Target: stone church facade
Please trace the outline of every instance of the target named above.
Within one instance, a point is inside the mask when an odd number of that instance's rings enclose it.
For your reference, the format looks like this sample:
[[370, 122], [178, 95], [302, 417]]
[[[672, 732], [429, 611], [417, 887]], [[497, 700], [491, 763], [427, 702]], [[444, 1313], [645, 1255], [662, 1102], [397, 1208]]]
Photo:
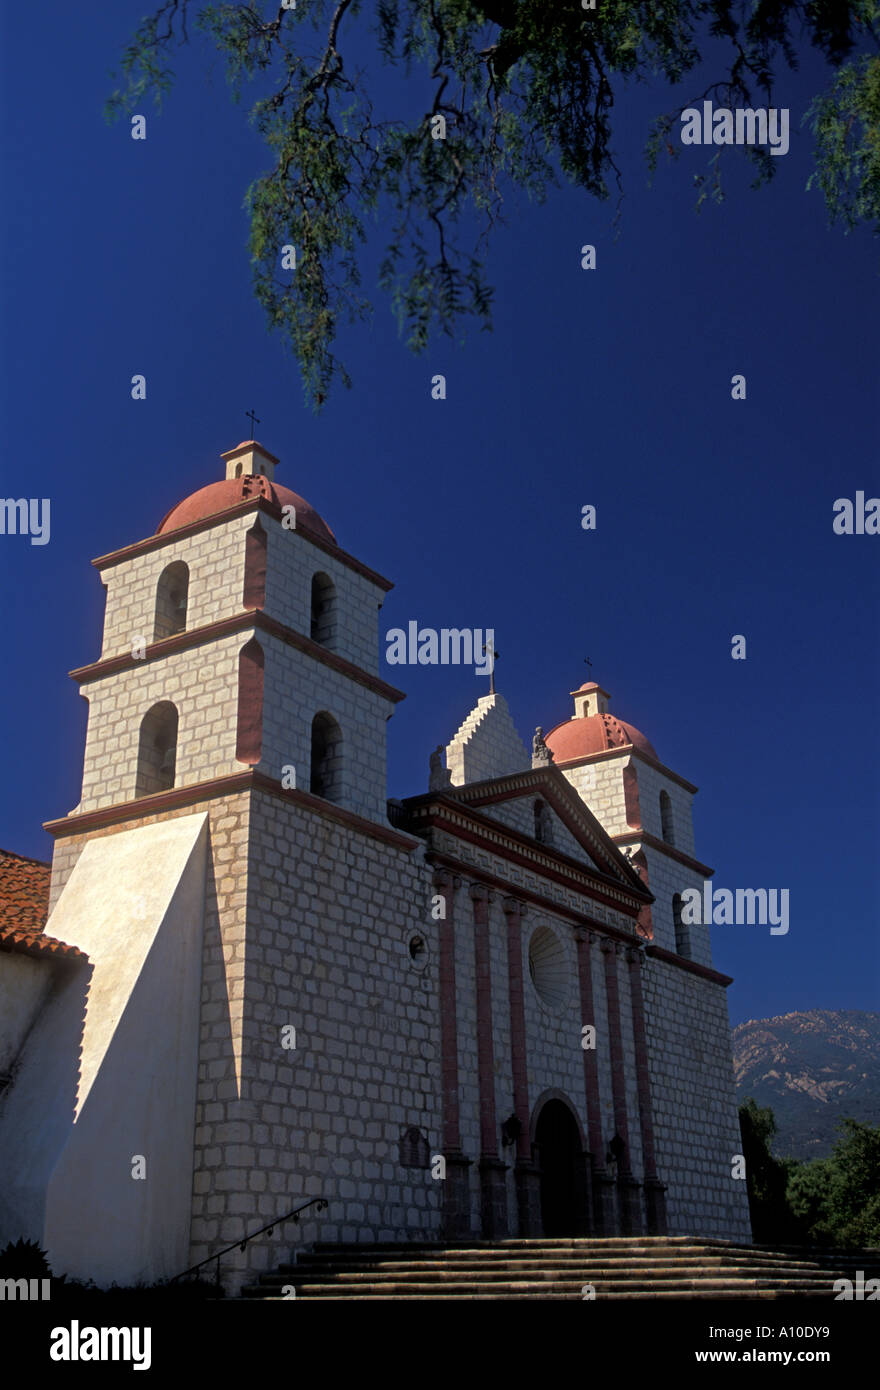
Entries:
[[[750, 1240], [746, 1183], [731, 1176], [739, 1141], [724, 976], [713, 970], [707, 928], [682, 925], [676, 896], [712, 873], [694, 857], [690, 784], [663, 764], [644, 735], [609, 712], [609, 695], [592, 681], [573, 693], [574, 716], [525, 749], [501, 694], [484, 695], [432, 766], [430, 790], [395, 803], [386, 801], [386, 726], [401, 695], [379, 670], [378, 613], [390, 583], [344, 550], [312, 507], [273, 478], [277, 459], [252, 440], [223, 456], [227, 476], [178, 503], [151, 536], [94, 562], [107, 592], [101, 658], [72, 673], [89, 705], [81, 803], [47, 827], [55, 838], [49, 917], [38, 947], [21, 932], [0, 951], [0, 995], [7, 1084], [0, 1095], [0, 1244], [23, 1235], [43, 1242], [57, 1271], [107, 1284], [168, 1278], [277, 1217], [277, 1232], [223, 1258], [230, 1290], [310, 1241], [457, 1241], [543, 1235], [688, 1234]], [[297, 1226], [280, 1219], [311, 1198]]]

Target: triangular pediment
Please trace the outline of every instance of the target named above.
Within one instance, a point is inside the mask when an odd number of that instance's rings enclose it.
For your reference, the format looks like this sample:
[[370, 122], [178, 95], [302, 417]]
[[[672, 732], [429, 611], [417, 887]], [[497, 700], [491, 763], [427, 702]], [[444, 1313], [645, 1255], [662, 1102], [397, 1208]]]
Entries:
[[[551, 765], [481, 782], [445, 788], [440, 794], [478, 813], [541, 845], [542, 849], [560, 855], [644, 895], [646, 890], [639, 876], [562, 773]], [[537, 839], [536, 802], [543, 808], [540, 815], [545, 838]]]

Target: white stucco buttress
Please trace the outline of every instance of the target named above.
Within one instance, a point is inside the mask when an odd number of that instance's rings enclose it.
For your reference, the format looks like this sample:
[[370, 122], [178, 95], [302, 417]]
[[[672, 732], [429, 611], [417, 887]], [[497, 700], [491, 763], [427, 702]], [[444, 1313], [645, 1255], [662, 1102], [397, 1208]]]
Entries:
[[[91, 965], [60, 984], [55, 1008], [45, 1011], [27, 1041], [19, 1079], [4, 1108], [0, 1167], [14, 1177], [6, 1212], [0, 1211], [0, 1234], [5, 1233], [13, 1210], [29, 1229], [8, 1232], [42, 1239], [55, 1274], [94, 1279], [96, 1283], [151, 1281], [175, 1274], [188, 1264], [208, 816], [200, 813], [93, 839], [86, 845], [47, 924], [47, 932], [86, 952]], [[145, 1179], [132, 1177], [134, 1156], [144, 1157]]]

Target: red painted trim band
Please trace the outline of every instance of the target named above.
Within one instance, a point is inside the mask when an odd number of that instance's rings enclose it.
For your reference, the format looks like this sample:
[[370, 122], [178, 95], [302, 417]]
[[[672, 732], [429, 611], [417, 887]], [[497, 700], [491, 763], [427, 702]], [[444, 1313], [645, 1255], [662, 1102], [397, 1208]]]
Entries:
[[72, 670], [68, 674], [77, 683], [82, 684], [143, 665], [157, 659], [253, 628], [274, 636], [394, 703], [406, 698], [405, 694], [359, 667], [266, 614], [262, 609], [243, 611], [233, 616], [147, 645], [144, 658], [135, 658], [128, 652]]

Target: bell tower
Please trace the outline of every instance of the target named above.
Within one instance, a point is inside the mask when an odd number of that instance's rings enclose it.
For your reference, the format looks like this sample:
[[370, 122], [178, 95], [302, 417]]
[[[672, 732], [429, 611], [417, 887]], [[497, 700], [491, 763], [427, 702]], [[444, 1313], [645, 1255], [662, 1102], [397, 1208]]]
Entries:
[[86, 814], [217, 782], [251, 768], [287, 789], [302, 790], [384, 823], [386, 818], [385, 756], [386, 723], [400, 694], [378, 677], [378, 612], [390, 583], [340, 548], [331, 529], [303, 498], [274, 480], [278, 458], [252, 439], [222, 454], [226, 477], [188, 496], [165, 516], [154, 535], [94, 561], [107, 591], [101, 659], [72, 673], [89, 705], [82, 797], [76, 813]]
[[652, 908], [644, 910], [640, 924], [655, 943], [676, 954], [705, 966], [712, 966], [709, 932], [705, 925], [686, 925], [680, 906], [685, 889], [701, 888], [713, 871], [695, 857], [691, 802], [698, 788], [665, 765], [644, 733], [611, 712], [609, 693], [592, 680], [570, 692], [574, 702], [574, 716], [552, 729], [545, 739], [557, 765], [634, 866], [656, 898]]
[[[34, 1128], [25, 1114], [8, 1128], [34, 1221], [59, 1268], [105, 1281], [167, 1278], [309, 1196], [303, 1173], [317, 1161], [329, 1190], [336, 1181], [335, 1150], [307, 1160], [299, 1096], [309, 1095], [307, 1114], [320, 1109], [330, 1081], [314, 1065], [336, 1067], [335, 999], [314, 996], [313, 967], [326, 979], [336, 961], [362, 953], [361, 974], [375, 969], [377, 946], [364, 930], [366, 900], [396, 872], [401, 905], [373, 909], [406, 941], [423, 899], [413, 840], [389, 826], [386, 799], [386, 724], [402, 694], [379, 677], [378, 612], [391, 583], [344, 550], [317, 510], [276, 478], [277, 457], [249, 439], [222, 455], [224, 475], [173, 506], [152, 535], [94, 561], [107, 592], [100, 659], [71, 673], [89, 705], [81, 801], [72, 812], [46, 826], [55, 838], [49, 927], [88, 958], [91, 977], [71, 983], [64, 1036], [33, 1037], [32, 1064], [55, 1103], [38, 1153], [28, 1148]], [[427, 1028], [427, 1003], [392, 1043], [383, 1033], [374, 1063], [399, 1079], [415, 1044], [410, 1031]], [[154, 1186], [131, 1181], [131, 1153], [141, 1154]], [[289, 1024], [300, 1038], [299, 1053], [278, 1043]]]

